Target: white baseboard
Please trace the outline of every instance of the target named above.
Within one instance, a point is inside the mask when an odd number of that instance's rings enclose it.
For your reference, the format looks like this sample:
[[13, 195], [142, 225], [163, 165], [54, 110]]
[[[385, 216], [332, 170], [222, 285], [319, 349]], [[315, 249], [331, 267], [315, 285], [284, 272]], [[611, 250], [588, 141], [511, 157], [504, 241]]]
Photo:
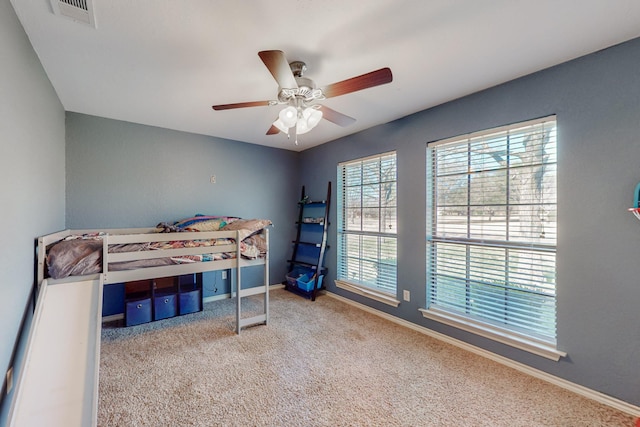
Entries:
[[640, 407], [634, 405], [572, 382], [491, 352], [459, 340], [378, 310], [328, 291], [327, 290], [326, 295], [380, 317], [395, 323], [424, 334], [499, 363], [577, 394], [636, 417], [640, 417]]
[[232, 296], [228, 293], [224, 293], [226, 294], [222, 294], [204, 297], [203, 299], [203, 303], [214, 302], [212, 301], [217, 301], [230, 298]]

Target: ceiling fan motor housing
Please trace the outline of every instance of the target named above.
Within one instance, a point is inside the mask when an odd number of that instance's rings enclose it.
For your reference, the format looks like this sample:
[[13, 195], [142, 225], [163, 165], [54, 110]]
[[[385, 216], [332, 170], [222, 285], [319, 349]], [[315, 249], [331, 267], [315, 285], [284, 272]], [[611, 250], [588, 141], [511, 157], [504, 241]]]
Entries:
[[302, 61], [294, 61], [289, 63], [290, 68], [292, 72], [295, 77], [302, 77], [307, 68], [306, 64]]
[[294, 61], [289, 63], [289, 66], [296, 82], [298, 88], [287, 88], [281, 87], [278, 94], [278, 101], [282, 103], [296, 104], [305, 103], [317, 100], [321, 100], [325, 98], [321, 90], [317, 89], [314, 81], [306, 77], [303, 77], [304, 72], [308, 69], [305, 63], [301, 61]]
[[325, 98], [320, 89], [316, 89], [315, 83], [310, 78], [296, 76], [295, 79], [298, 86], [297, 88], [280, 88], [278, 96], [278, 100], [283, 103], [287, 103], [296, 98], [300, 99], [305, 102], [310, 102], [316, 100], [321, 100]]

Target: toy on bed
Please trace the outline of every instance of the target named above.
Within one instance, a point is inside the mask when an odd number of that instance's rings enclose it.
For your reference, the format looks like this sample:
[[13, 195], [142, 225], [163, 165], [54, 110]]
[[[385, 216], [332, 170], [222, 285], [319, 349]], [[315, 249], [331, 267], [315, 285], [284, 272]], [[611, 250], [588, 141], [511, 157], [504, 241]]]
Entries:
[[[268, 219], [244, 219], [235, 217], [198, 215], [172, 223], [160, 223], [153, 229], [146, 229], [147, 233], [180, 233], [186, 237], [179, 239], [163, 240], [143, 239], [149, 241], [111, 244], [105, 245], [104, 239], [110, 234], [102, 231], [68, 235], [47, 247], [46, 262], [48, 276], [55, 279], [101, 273], [105, 264], [103, 258], [104, 247], [108, 246], [107, 250], [110, 255], [151, 251], [171, 250], [172, 256], [141, 256], [137, 259], [108, 263], [108, 271], [118, 271], [178, 264], [213, 261], [236, 258], [238, 250], [225, 250], [235, 245], [235, 235], [240, 240], [239, 251], [242, 257], [248, 259], [257, 259], [265, 256], [267, 249], [267, 243], [261, 231], [272, 223]], [[219, 231], [236, 231], [219, 238], [214, 232]], [[211, 248], [190, 251], [189, 248]], [[198, 232], [202, 233], [203, 238], [199, 238]]]

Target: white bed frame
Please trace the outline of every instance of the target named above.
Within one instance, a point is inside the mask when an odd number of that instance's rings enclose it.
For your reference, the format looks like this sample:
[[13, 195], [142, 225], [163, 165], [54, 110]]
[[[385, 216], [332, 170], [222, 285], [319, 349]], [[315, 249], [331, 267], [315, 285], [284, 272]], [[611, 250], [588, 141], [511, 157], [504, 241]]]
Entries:
[[[269, 290], [269, 250], [264, 258], [250, 260], [241, 258], [239, 231], [159, 233], [157, 228], [137, 228], [133, 229], [88, 230], [67, 230], [40, 237], [38, 241], [37, 295], [36, 306], [29, 333], [23, 366], [17, 381], [9, 416], [9, 425], [18, 427], [31, 426], [95, 426], [97, 422], [98, 396], [98, 379], [102, 314], [102, 296], [104, 284], [173, 276], [210, 271], [234, 269], [237, 273], [230, 292], [236, 299], [236, 331], [239, 335], [242, 328], [268, 322]], [[45, 278], [45, 259], [48, 246], [70, 235], [103, 232], [103, 273], [55, 279]], [[235, 252], [236, 257], [232, 259], [141, 268], [121, 271], [108, 271], [109, 264], [115, 262], [215, 253]], [[235, 243], [227, 245], [118, 253], [108, 253], [108, 247], [115, 244], [210, 239], [216, 238], [234, 239]], [[241, 275], [242, 267], [264, 265], [264, 285], [245, 289], [241, 287]], [[241, 312], [241, 298], [264, 293], [264, 313], [244, 319]], [[266, 228], [261, 231], [269, 248], [269, 234]]]

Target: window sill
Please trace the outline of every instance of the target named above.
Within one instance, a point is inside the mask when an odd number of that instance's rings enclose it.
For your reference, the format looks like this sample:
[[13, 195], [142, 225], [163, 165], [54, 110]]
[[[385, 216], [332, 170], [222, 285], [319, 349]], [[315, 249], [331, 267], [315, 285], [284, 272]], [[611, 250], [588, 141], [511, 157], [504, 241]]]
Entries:
[[568, 353], [557, 350], [553, 344], [491, 326], [451, 313], [435, 308], [429, 309], [419, 309], [425, 318], [437, 321], [481, 336], [546, 358], [551, 360], [558, 361], [562, 357], [566, 357]]
[[335, 280], [334, 282], [338, 288], [344, 289], [350, 292], [355, 293], [368, 298], [381, 302], [394, 307], [398, 307], [401, 302], [389, 294], [385, 293], [369, 288], [340, 280]]

